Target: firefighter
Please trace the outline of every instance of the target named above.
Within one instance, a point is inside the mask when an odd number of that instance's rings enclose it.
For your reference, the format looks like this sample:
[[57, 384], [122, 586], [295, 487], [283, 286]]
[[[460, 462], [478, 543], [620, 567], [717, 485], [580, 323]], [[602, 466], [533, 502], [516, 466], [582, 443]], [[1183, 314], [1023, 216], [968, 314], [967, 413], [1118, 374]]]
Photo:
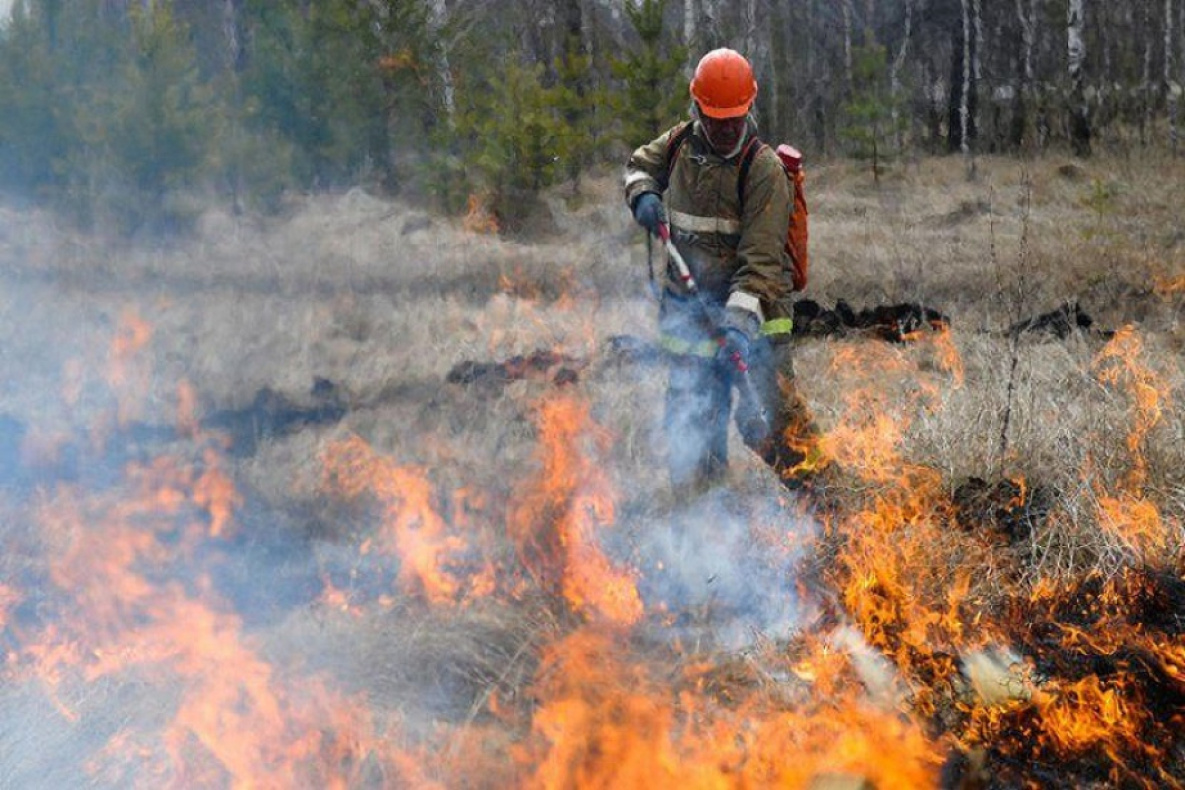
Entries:
[[677, 491], [698, 492], [720, 481], [727, 468], [727, 440], [732, 388], [756, 397], [738, 397], [736, 420], [742, 439], [774, 469], [789, 488], [797, 488], [818, 463], [816, 435], [807, 408], [794, 389], [790, 337], [792, 327], [790, 262], [784, 248], [792, 205], [792, 188], [773, 149], [759, 144], [751, 110], [758, 88], [749, 61], [733, 49], [716, 49], [701, 58], [691, 82], [691, 118], [634, 151], [625, 169], [625, 197], [636, 221], [656, 236], [668, 222], [671, 238], [688, 265], [700, 293], [691, 293], [675, 272], [668, 271], [661, 298], [659, 318], [660, 339], [671, 360], [664, 418], [671, 482]]

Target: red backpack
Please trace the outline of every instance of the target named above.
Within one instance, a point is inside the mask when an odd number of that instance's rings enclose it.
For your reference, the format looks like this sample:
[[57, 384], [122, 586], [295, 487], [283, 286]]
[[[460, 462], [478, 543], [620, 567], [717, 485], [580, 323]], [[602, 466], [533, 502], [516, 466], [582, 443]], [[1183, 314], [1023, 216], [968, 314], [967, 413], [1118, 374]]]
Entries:
[[[791, 275], [794, 292], [804, 290], [808, 281], [808, 222], [809, 214], [805, 196], [805, 174], [802, 167], [802, 153], [788, 144], [779, 144], [775, 151], [792, 186], [793, 208], [788, 227], [785, 248], [791, 262]], [[745, 182], [754, 157], [766, 144], [754, 136], [746, 145], [741, 157], [738, 181], [738, 201], [743, 215]], [[693, 123], [687, 123], [670, 138], [668, 150], [669, 173], [680, 150], [692, 133]]]

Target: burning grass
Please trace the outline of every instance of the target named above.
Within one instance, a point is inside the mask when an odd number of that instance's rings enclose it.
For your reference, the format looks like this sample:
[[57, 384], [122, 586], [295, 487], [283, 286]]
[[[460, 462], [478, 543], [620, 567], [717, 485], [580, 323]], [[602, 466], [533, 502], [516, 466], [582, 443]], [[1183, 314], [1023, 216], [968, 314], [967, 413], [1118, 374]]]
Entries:
[[[1178, 787], [1185, 784], [1185, 551], [1178, 290], [1168, 287], [1185, 262], [1151, 219], [1175, 216], [1182, 178], [1157, 178], [1127, 162], [1107, 172], [1106, 205], [1084, 181], [1057, 175], [1056, 163], [984, 162], [981, 183], [958, 180], [953, 161], [927, 162], [877, 194], [834, 165], [815, 172], [815, 299], [865, 306], [906, 300], [942, 311], [951, 323], [898, 336], [802, 339], [797, 362], [800, 386], [817, 415], [832, 464], [807, 497], [791, 495], [733, 439], [729, 484], [693, 501], [674, 501], [664, 480], [661, 371], [607, 354], [610, 336], [651, 334], [642, 267], [621, 212], [558, 214], [566, 236], [531, 247], [468, 234], [435, 219], [353, 193], [268, 230], [210, 217], [219, 231], [173, 251], [71, 249], [21, 234], [1, 297], [10, 321], [0, 425], [0, 532], [1, 782], [4, 786], [647, 787]], [[338, 413], [235, 451], [217, 416], [243, 413], [264, 388], [299, 412], [320, 380], [332, 382]], [[1017, 320], [1077, 299], [1111, 333], [1009, 334]], [[497, 387], [455, 373], [492, 358]], [[1153, 272], [1162, 286], [1137, 300], [1114, 298], [1135, 293]], [[590, 180], [608, 205], [617, 187]]]

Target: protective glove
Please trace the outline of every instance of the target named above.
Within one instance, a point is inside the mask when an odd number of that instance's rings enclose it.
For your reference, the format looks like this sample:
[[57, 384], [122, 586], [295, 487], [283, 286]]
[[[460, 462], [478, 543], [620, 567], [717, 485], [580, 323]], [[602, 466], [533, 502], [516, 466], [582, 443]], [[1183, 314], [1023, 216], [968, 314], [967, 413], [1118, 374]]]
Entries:
[[634, 218], [638, 224], [654, 235], [658, 235], [660, 225], [666, 222], [665, 211], [661, 200], [658, 195], [652, 192], [644, 192], [636, 200], [633, 207]]
[[720, 357], [732, 363], [740, 371], [748, 370], [752, 344], [760, 330], [760, 320], [753, 312], [737, 307], [727, 307], [723, 314]]

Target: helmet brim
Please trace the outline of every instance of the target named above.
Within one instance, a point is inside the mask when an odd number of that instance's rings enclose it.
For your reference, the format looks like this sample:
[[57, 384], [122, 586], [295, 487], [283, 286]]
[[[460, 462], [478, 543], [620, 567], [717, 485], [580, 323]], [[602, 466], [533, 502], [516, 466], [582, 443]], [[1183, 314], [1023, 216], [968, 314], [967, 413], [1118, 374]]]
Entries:
[[740, 117], [747, 115], [752, 107], [753, 99], [737, 107], [725, 108], [711, 107], [703, 104], [702, 102], [698, 103], [699, 109], [702, 114], [708, 117], [716, 119], [724, 119]]

